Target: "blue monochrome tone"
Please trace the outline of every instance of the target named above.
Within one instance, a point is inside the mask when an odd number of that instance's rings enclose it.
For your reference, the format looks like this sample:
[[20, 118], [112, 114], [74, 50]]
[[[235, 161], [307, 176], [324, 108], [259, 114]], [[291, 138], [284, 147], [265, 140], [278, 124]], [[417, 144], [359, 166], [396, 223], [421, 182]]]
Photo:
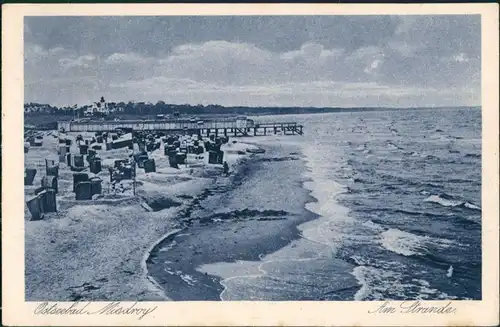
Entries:
[[25, 208], [25, 293], [27, 301], [206, 301], [271, 300], [275, 301], [474, 300], [482, 299], [482, 219], [481, 188], [482, 132], [480, 16], [440, 16], [290, 16], [26, 17], [24, 27], [25, 88], [24, 123]]

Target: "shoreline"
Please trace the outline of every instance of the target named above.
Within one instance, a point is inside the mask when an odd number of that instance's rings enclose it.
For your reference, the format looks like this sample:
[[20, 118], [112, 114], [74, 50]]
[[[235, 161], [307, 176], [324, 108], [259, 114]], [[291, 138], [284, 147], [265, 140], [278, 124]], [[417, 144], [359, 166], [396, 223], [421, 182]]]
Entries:
[[[303, 219], [294, 221], [291, 225], [284, 225], [283, 228], [288, 229], [293, 233], [292, 237], [269, 251], [259, 253], [256, 257], [242, 257], [232, 261], [227, 260], [197, 266], [196, 270], [215, 276], [222, 287], [218, 300], [236, 301], [257, 300], [267, 301], [328, 300], [332, 301], [343, 300], [352, 300], [362, 286], [353, 275], [355, 265], [336, 256], [334, 249], [331, 245], [322, 242], [321, 228], [329, 228], [331, 220], [313, 206], [324, 203], [323, 198], [315, 196], [317, 189], [310, 186], [316, 182], [311, 174], [312, 169], [302, 148], [293, 154], [299, 155], [299, 160], [303, 169], [298, 179], [300, 191], [303, 195], [300, 201], [302, 208]], [[337, 278], [319, 287], [311, 287], [315, 282], [309, 278], [314, 278], [314, 271], [322, 272], [331, 271]], [[336, 204], [341, 210], [337, 214], [344, 214], [342, 205]], [[290, 283], [296, 286], [292, 289], [288, 289]], [[303, 292], [294, 289], [302, 288]], [[274, 236], [279, 237], [280, 232]], [[336, 190], [336, 194], [342, 190]]]
[[[156, 245], [152, 252], [148, 266], [149, 273], [165, 291], [166, 295], [174, 300], [220, 300], [220, 295], [225, 291], [220, 276], [204, 274], [198, 270], [202, 265], [237, 260], [258, 261], [264, 255], [270, 254], [282, 249], [294, 241], [301, 238], [301, 232], [297, 227], [306, 222], [319, 218], [319, 216], [306, 208], [306, 204], [317, 201], [302, 184], [311, 180], [303, 175], [307, 169], [303, 156], [297, 145], [256, 142], [248, 142], [266, 150], [266, 154], [248, 158], [238, 169], [245, 171], [244, 180], [239, 184], [236, 175], [236, 181], [223, 195], [217, 194], [208, 197], [205, 201], [206, 205], [216, 210], [215, 215], [211, 209], [200, 210], [198, 220], [203, 221], [203, 215], [211, 217], [217, 216], [216, 221], [186, 227], [178, 236], [172, 234]], [[292, 172], [288, 178], [290, 185], [288, 189], [293, 195], [283, 192], [282, 199], [273, 199], [277, 207], [261, 210], [252, 207], [255, 203], [240, 203], [242, 199], [255, 193], [247, 194], [245, 190], [255, 185], [255, 179], [263, 183], [258, 174], [263, 174], [274, 165], [280, 165], [279, 168], [271, 168], [272, 174], [284, 168]], [[216, 212], [225, 205], [230, 204], [228, 209], [221, 213]], [[291, 207], [291, 212], [282, 211], [286, 207]], [[268, 183], [273, 175], [265, 175]], [[194, 287], [200, 287], [206, 289], [201, 292]], [[283, 152], [277, 156], [276, 149]], [[237, 239], [231, 234], [238, 233]], [[190, 258], [189, 263], [182, 258]], [[291, 199], [295, 200], [288, 202], [282, 200]], [[166, 267], [162, 261], [168, 261]], [[260, 225], [266, 223], [266, 228]]]
[[170, 300], [166, 295], [163, 289], [149, 274], [147, 267], [147, 262], [152, 252], [157, 245], [170, 236], [180, 232], [183, 229], [175, 229], [163, 235], [154, 242], [151, 245], [148, 249], [144, 254], [141, 260], [141, 272], [146, 283], [149, 282], [151, 285], [151, 292], [157, 292], [164, 297], [166, 301]]

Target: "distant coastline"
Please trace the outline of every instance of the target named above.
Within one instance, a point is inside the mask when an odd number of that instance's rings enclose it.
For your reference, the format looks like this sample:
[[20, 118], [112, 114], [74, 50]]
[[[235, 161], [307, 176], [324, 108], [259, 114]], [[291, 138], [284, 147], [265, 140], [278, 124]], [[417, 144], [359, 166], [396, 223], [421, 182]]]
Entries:
[[[183, 116], [194, 116], [198, 117], [211, 116], [233, 116], [238, 115], [253, 116], [307, 114], [380, 111], [407, 110], [464, 109], [480, 109], [481, 106], [434, 107], [322, 107], [246, 107], [242, 106], [226, 107], [218, 105], [212, 105], [202, 106], [165, 104], [163, 103], [151, 104], [140, 102], [136, 103], [130, 102], [126, 104], [122, 103], [112, 103], [122, 108], [119, 112], [114, 112], [103, 118], [107, 120], [122, 119], [154, 119], [158, 114], [167, 115], [171, 115], [177, 112]], [[30, 103], [29, 105], [36, 105], [44, 109], [39, 112], [24, 113], [24, 123], [31, 126], [46, 129], [57, 129], [57, 121], [66, 121], [74, 119], [76, 117], [83, 117], [83, 111], [86, 106], [78, 108], [62, 107], [61, 108], [44, 104], [34, 104]]]

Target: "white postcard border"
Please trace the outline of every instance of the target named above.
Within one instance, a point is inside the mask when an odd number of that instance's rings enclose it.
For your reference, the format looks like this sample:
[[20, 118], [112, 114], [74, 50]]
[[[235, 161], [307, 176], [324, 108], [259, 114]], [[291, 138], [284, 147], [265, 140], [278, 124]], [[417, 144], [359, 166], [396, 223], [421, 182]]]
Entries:
[[[122, 326], [197, 325], [293, 325], [297, 326], [336, 325], [364, 325], [387, 326], [415, 325], [424, 326], [467, 325], [489, 325], [498, 324], [499, 310], [499, 273], [498, 269], [499, 247], [499, 136], [498, 15], [498, 5], [493, 4], [267, 4], [92, 4], [9, 4], [2, 7], [2, 100], [2, 165], [3, 169], [2, 180], [2, 259], [2, 297], [3, 325], [99, 326], [118, 325]], [[105, 15], [237, 15], [320, 15], [413, 14], [477, 14], [482, 16], [482, 125], [483, 131], [482, 164], [482, 199], [483, 221], [482, 227], [483, 265], [482, 287], [483, 297], [481, 301], [424, 301], [425, 306], [444, 306], [449, 302], [456, 312], [445, 314], [417, 314], [403, 313], [399, 310], [392, 314], [370, 313], [384, 302], [140, 302], [141, 307], [157, 308], [140, 320], [136, 316], [104, 315], [36, 315], [35, 310], [41, 302], [25, 302], [24, 281], [24, 194], [21, 182], [23, 174], [23, 110], [24, 96], [23, 73], [23, 16]], [[89, 305], [96, 310], [105, 306], [106, 302], [94, 302]], [[393, 301], [389, 304], [399, 308], [402, 302]], [[124, 306], [131, 306], [133, 302], [120, 302]]]

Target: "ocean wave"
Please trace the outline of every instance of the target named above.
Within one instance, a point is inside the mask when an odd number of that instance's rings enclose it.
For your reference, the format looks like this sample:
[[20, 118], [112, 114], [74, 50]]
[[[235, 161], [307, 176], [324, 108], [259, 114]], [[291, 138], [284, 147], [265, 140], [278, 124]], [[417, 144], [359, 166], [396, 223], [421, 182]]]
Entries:
[[[357, 209], [357, 212], [364, 213], [384, 213], [392, 215], [416, 216], [429, 217], [433, 218], [437, 217], [441, 217], [444, 216], [440, 213], [436, 213], [420, 211], [407, 210], [403, 209], [396, 209], [388, 207], [383, 207], [381, 208], [373, 208], [361, 209]], [[376, 222], [376, 219], [371, 221]]]
[[375, 172], [382, 181], [380, 184], [383, 187], [399, 185], [410, 186], [428, 187], [433, 188], [439, 188], [443, 187], [443, 185], [419, 179], [418, 181], [417, 176], [411, 178], [389, 174], [385, 172], [375, 171]]
[[425, 202], [430, 202], [439, 204], [443, 206], [450, 207], [455, 207], [460, 205], [464, 202], [456, 200], [455, 200], [448, 198], [447, 198], [443, 195], [432, 195], [423, 200]]
[[[418, 181], [406, 178], [403, 177], [390, 174], [388, 174], [381, 172], [376, 172], [382, 181], [394, 181], [405, 184], [406, 185], [418, 185], [419, 183]], [[388, 185], [390, 184], [384, 183], [384, 185]]]
[[467, 217], [454, 216], [453, 219], [453, 223], [457, 225], [459, 225], [466, 228], [470, 230], [473, 229], [481, 229], [481, 225], [480, 216], [479, 219], [475, 219], [472, 217], [467, 216]]
[[425, 237], [419, 236], [406, 232], [400, 230], [391, 228], [381, 233], [381, 245], [388, 250], [405, 256], [409, 256], [421, 254], [425, 254], [426, 249], [425, 246]]
[[439, 184], [448, 183], [459, 184], [464, 183], [469, 184], [471, 183], [476, 184], [480, 184], [481, 182], [476, 180], [468, 179], [454, 178], [450, 178], [452, 179], [445, 179], [437, 180], [433, 180], [434, 183], [441, 183]]
[[464, 157], [479, 158], [481, 158], [481, 154], [478, 154], [468, 153], [464, 155]]
[[380, 225], [371, 220], [365, 221], [362, 225], [371, 229], [379, 231], [381, 231], [385, 229]]
[[438, 247], [442, 249], [452, 246], [461, 245], [455, 241], [442, 238], [432, 237], [425, 235], [418, 235], [405, 231], [400, 230], [396, 228], [390, 228], [380, 234], [380, 243], [385, 249], [404, 256], [425, 256], [430, 254], [428, 247]]
[[422, 157], [426, 160], [430, 160], [437, 161], [442, 160], [438, 157], [433, 155], [422, 155]]
[[354, 183], [367, 184], [374, 184], [374, 182], [369, 180], [358, 177], [356, 177], [352, 179], [353, 184]]
[[424, 182], [419, 182], [418, 185], [422, 187], [437, 188], [441, 188], [443, 187], [442, 183], [436, 183], [428, 182], [422, 181]]
[[407, 215], [412, 216], [423, 216], [434, 217], [438, 217], [442, 216], [441, 214], [437, 214], [429, 212], [414, 211], [401, 209], [392, 209], [391, 212], [392, 213]]
[[[452, 275], [456, 277], [471, 274], [475, 274], [476, 271], [481, 269], [481, 263], [476, 262], [472, 262], [466, 258], [461, 257], [448, 256], [441, 254], [435, 253], [437, 254], [428, 253], [427, 255], [421, 256], [416, 257], [415, 259], [420, 262], [427, 267], [432, 267], [440, 270], [445, 274], [449, 272], [450, 267], [453, 267], [453, 273]], [[457, 243], [453, 245], [459, 249], [466, 250], [467, 245]]]
[[[455, 215], [451, 213], [447, 215], [443, 215], [442, 213], [438, 213], [419, 211], [406, 210], [402, 209], [380, 208], [376, 208], [372, 209], [357, 209], [357, 212], [364, 213], [386, 213], [390, 215], [399, 214], [401, 215], [417, 217], [433, 219], [445, 219], [455, 224], [464, 225], [480, 225], [480, 221], [474, 220], [474, 216], [464, 215]], [[370, 219], [371, 223], [377, 224], [379, 226], [387, 225], [387, 223], [382, 220], [376, 219]], [[477, 206], [467, 204], [467, 206]], [[474, 210], [481, 210], [477, 207], [479, 209], [471, 209]]]
[[359, 146], [354, 149], [360, 151], [362, 150], [365, 150], [366, 148], [366, 144], [363, 144], [359, 145]]
[[481, 208], [480, 207], [470, 203], [466, 202], [462, 204], [464, 205], [463, 206], [467, 208], [475, 210], [479, 210], [480, 212]]
[[456, 297], [447, 294], [431, 287], [430, 283], [423, 279], [414, 278], [410, 281], [405, 281], [404, 275], [397, 271], [370, 266], [358, 266], [353, 269], [352, 274], [357, 280], [361, 287], [355, 295], [354, 300], [358, 301], [367, 300], [401, 300], [408, 299], [410, 293], [412, 299], [420, 300], [441, 299], [455, 299]]
[[387, 148], [394, 150], [402, 150], [403, 148], [389, 141], [387, 141], [386, 144]]
[[427, 202], [436, 203], [446, 207], [460, 207], [469, 209], [474, 210], [481, 211], [481, 208], [478, 206], [469, 202], [454, 199], [454, 198], [445, 194], [440, 194], [442, 195], [431, 195], [422, 201]]

